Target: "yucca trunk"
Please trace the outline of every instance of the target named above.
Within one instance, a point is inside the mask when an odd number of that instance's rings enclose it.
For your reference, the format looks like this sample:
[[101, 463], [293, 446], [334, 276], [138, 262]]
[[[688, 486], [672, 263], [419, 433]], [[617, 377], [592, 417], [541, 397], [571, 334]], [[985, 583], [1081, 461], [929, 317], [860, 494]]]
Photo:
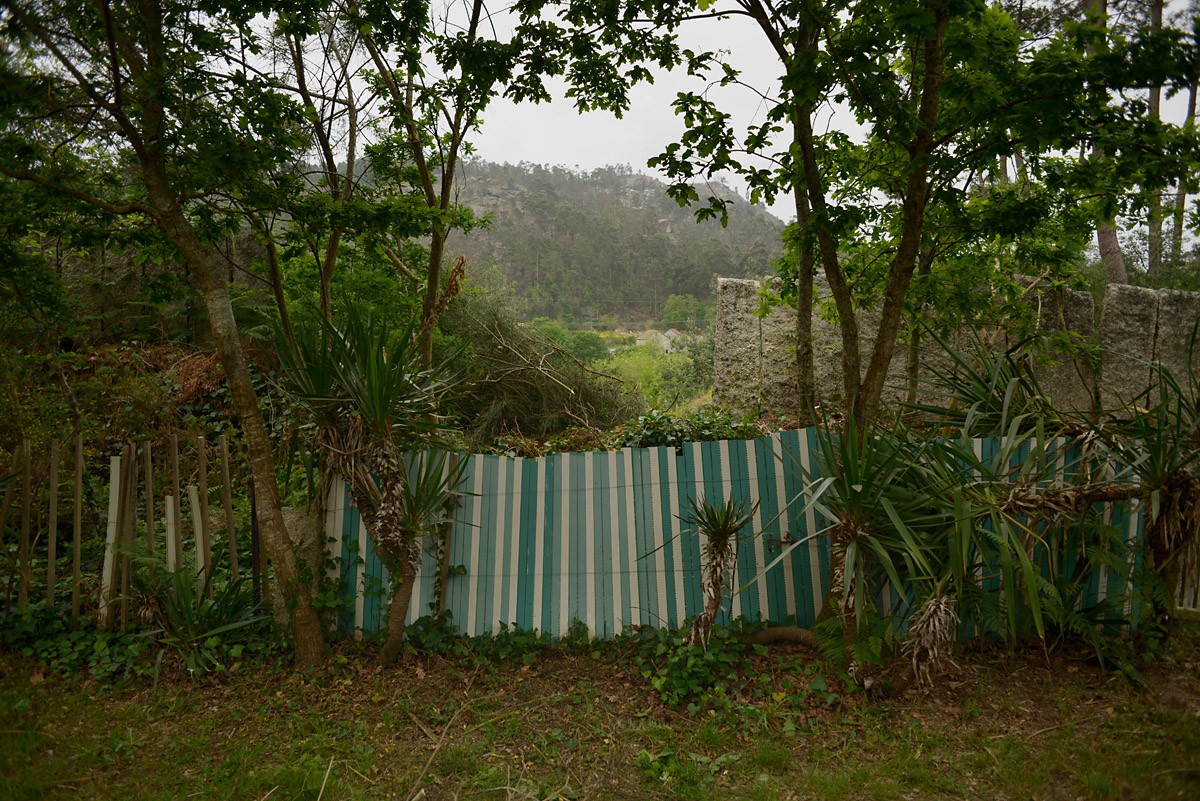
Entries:
[[730, 567], [736, 560], [736, 541], [732, 536], [725, 541], [710, 540], [704, 547], [708, 559], [702, 586], [705, 597], [705, 609], [694, 621], [689, 641], [706, 647], [717, 615], [724, 599], [726, 579]]
[[410, 607], [420, 556], [419, 547], [415, 539], [409, 543], [410, 553], [408, 558], [401, 558], [398, 573], [393, 573], [391, 577], [392, 596], [390, 601], [386, 636], [380, 656], [380, 665], [386, 667], [394, 663], [401, 652], [408, 613]]
[[330, 466], [345, 478], [364, 527], [380, 559], [388, 569], [391, 577], [391, 595], [386, 635], [379, 662], [385, 666], [392, 664], [400, 653], [407, 616], [420, 558], [420, 550], [416, 532], [409, 527], [404, 503], [404, 494], [407, 478], [401, 451], [391, 442], [371, 443], [364, 428], [356, 423], [345, 429], [325, 428], [318, 440]]

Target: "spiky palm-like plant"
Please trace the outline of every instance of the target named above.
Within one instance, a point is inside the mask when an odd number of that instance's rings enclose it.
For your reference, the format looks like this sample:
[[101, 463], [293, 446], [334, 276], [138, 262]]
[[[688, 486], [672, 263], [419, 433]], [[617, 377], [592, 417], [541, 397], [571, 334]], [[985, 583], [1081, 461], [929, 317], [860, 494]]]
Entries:
[[387, 665], [398, 655], [420, 554], [419, 538], [444, 520], [445, 508], [453, 498], [462, 469], [452, 469], [444, 456], [427, 454], [406, 460], [403, 449], [424, 444], [447, 426], [438, 413], [441, 400], [454, 385], [445, 367], [421, 370], [413, 327], [394, 335], [385, 323], [366, 317], [351, 306], [340, 325], [325, 320], [295, 324], [291, 336], [279, 335], [279, 351], [286, 388], [307, 407], [315, 420], [315, 446], [328, 468], [342, 475], [379, 556], [391, 574], [393, 593], [389, 607], [388, 632], [380, 659]]
[[751, 522], [757, 509], [757, 501], [747, 509], [745, 502], [739, 499], [731, 499], [719, 506], [702, 497], [691, 499], [689, 511], [679, 519], [685, 524], [692, 527], [703, 538], [702, 546], [705, 562], [702, 584], [705, 601], [704, 610], [694, 621], [689, 641], [706, 647], [714, 623], [723, 601], [730, 571], [736, 563], [739, 532]]

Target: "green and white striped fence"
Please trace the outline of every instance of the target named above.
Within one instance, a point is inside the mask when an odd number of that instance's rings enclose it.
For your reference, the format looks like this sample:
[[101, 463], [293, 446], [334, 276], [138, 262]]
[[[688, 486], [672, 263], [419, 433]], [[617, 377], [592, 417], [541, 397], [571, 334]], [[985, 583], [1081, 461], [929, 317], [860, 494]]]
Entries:
[[[677, 626], [701, 611], [701, 542], [693, 532], [682, 532], [678, 517], [695, 497], [721, 504], [730, 498], [759, 503], [753, 526], [762, 535], [743, 539], [737, 558], [736, 588], [744, 587], [780, 554], [786, 543], [802, 540], [826, 525], [815, 505], [808, 504], [801, 468], [815, 475], [816, 432], [812, 429], [777, 433], [756, 439], [685, 444], [678, 455], [672, 447], [553, 455], [533, 460], [486, 455], [469, 455], [461, 487], [464, 492], [451, 534], [450, 564], [464, 568], [453, 571], [446, 588], [446, 607], [463, 634], [498, 632], [502, 623], [562, 636], [577, 619], [595, 636], [610, 636], [632, 625]], [[373, 633], [382, 630], [388, 578], [339, 479], [333, 483], [326, 522], [335, 575], [354, 602], [338, 620], [339, 629]], [[760, 580], [732, 597], [732, 616], [811, 625], [825, 595], [830, 563], [826, 538], [816, 537], [793, 549]], [[408, 622], [428, 613], [439, 565], [428, 547], [414, 589]], [[1105, 513], [1131, 540], [1139, 535], [1142, 515], [1128, 504], [1115, 504]], [[1124, 576], [1099, 576], [1087, 593], [1093, 602], [1123, 589]], [[995, 440], [976, 441], [981, 456], [997, 446]]]

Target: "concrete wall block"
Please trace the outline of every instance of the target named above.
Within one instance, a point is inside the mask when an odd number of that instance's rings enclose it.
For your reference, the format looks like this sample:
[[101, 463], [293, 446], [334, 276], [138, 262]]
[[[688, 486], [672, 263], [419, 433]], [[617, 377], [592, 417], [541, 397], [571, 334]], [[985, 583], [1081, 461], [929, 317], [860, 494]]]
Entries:
[[[1048, 345], [1032, 356], [1035, 376], [1043, 391], [1059, 409], [1086, 413], [1094, 408], [1093, 396], [1096, 377], [1090, 359], [1072, 347], [1088, 347], [1094, 344], [1094, 299], [1090, 293], [1066, 289], [1057, 289], [1041, 284], [1026, 276], [1018, 276], [1016, 282], [1026, 288], [1024, 297], [1037, 319], [1036, 333], [1043, 338], [1066, 332], [1074, 335], [1070, 340], [1064, 339], [1057, 347]], [[1022, 341], [1023, 335], [1018, 331], [1010, 331], [1005, 336], [1006, 348], [1013, 348]]]
[[1158, 294], [1155, 290], [1132, 286], [1111, 284], [1107, 287], [1100, 321], [1099, 341], [1102, 351], [1100, 390], [1101, 408], [1107, 410], [1118, 409], [1133, 401], [1150, 386], [1152, 365], [1155, 355], [1155, 333], [1157, 326], [1159, 306]]
[[795, 310], [785, 306], [779, 306], [772, 309], [771, 313], [761, 320], [762, 344], [761, 410], [784, 416], [789, 416], [801, 411], [797, 408], [798, 390], [798, 376], [796, 361]]
[[715, 375], [713, 397], [716, 404], [737, 414], [757, 412], [760, 403], [762, 334], [760, 321], [754, 314], [758, 306], [759, 282], [754, 280], [720, 278], [718, 282], [714, 364]]
[[1169, 370], [1182, 388], [1188, 389], [1190, 384], [1189, 369], [1200, 377], [1200, 293], [1161, 289], [1158, 293], [1158, 307], [1154, 358]]
[[[1100, 345], [1102, 356], [1101, 377], [1094, 376], [1090, 359], [1067, 348], [1051, 349], [1038, 360], [1035, 370], [1043, 389], [1063, 410], [1086, 411], [1093, 407], [1094, 385], [1099, 384], [1101, 409], [1116, 409], [1132, 401], [1152, 385], [1154, 361], [1160, 361], [1186, 384], [1189, 365], [1200, 373], [1200, 342], [1191, 350], [1193, 331], [1200, 326], [1200, 293], [1161, 291], [1122, 285], [1108, 286], [1098, 332], [1094, 328], [1094, 298], [1087, 292], [1030, 289], [1026, 297], [1038, 318], [1038, 332], [1046, 336], [1069, 331], [1079, 343]], [[718, 287], [714, 401], [736, 413], [764, 411], [788, 414], [795, 412], [796, 390], [794, 319], [790, 310], [781, 307], [761, 321], [756, 315], [760, 283], [754, 280], [720, 279]], [[840, 328], [813, 312], [815, 387], [818, 401], [830, 409], [841, 409], [844, 394]], [[931, 368], [952, 369], [952, 359], [927, 334], [921, 346], [919, 402], [940, 404], [946, 398], [930, 385]], [[895, 405], [906, 394], [906, 347], [900, 342], [890, 365], [884, 402]], [[860, 315], [860, 352], [865, 367], [878, 331], [878, 316], [866, 311]], [[972, 331], [951, 332], [949, 342], [958, 352], [971, 356], [974, 351]], [[998, 350], [1016, 344], [1013, 334], [998, 329], [984, 338]]]
[[842, 348], [839, 329], [837, 324], [821, 318], [814, 307], [812, 326], [814, 355], [814, 392], [817, 403], [832, 409], [841, 408], [844, 395], [844, 388], [842, 364]]
[[1094, 341], [1094, 298], [1090, 293], [1067, 289], [1055, 289], [1038, 293], [1040, 302], [1038, 331], [1045, 336], [1063, 333], [1073, 335], [1060, 346], [1047, 348], [1035, 360], [1035, 374], [1043, 391], [1050, 397], [1057, 408], [1065, 411], [1086, 412], [1093, 410], [1093, 390], [1095, 383], [1095, 373], [1090, 359], [1072, 348], [1090, 346]]
[[[884, 406], [897, 409], [907, 394], [906, 357], [906, 346], [902, 340], [896, 343], [888, 367], [882, 399]], [[866, 374], [877, 339], [880, 325], [880, 315], [874, 311], [860, 310], [857, 315], [859, 328], [859, 348], [862, 376]], [[841, 370], [839, 365], [838, 375], [840, 380]]]

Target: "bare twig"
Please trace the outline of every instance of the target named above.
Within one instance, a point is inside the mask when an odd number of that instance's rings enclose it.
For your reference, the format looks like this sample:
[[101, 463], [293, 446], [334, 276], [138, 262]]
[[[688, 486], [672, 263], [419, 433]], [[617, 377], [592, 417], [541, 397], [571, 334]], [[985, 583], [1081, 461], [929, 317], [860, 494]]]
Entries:
[[331, 755], [317, 799], [317, 801], [321, 801], [334, 763], [334, 757]]

